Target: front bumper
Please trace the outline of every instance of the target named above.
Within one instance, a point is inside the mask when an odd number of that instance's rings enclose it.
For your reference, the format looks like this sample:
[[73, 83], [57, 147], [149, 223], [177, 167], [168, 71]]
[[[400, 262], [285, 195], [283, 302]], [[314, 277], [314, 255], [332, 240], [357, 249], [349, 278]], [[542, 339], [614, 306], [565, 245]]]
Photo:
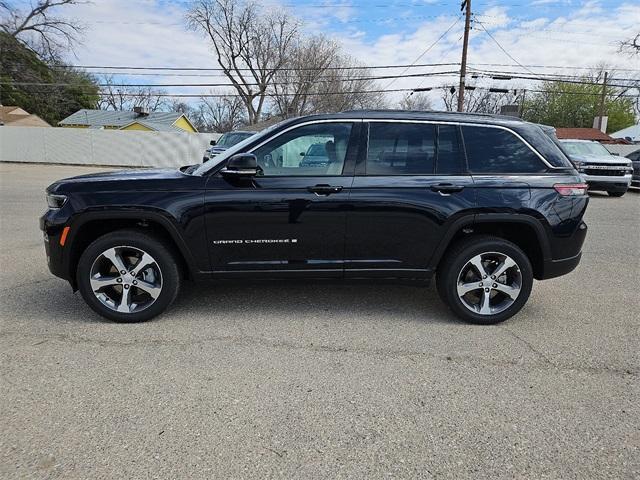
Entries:
[[43, 233], [44, 244], [48, 267], [52, 274], [69, 281], [69, 276], [65, 267], [64, 249], [60, 245], [60, 241], [65, 224], [56, 220], [56, 212], [50, 210], [40, 217], [39, 224], [40, 229]]
[[589, 190], [596, 191], [626, 191], [632, 183], [632, 174], [627, 174], [623, 176], [611, 176], [591, 175], [581, 174], [582, 177], [589, 186]]

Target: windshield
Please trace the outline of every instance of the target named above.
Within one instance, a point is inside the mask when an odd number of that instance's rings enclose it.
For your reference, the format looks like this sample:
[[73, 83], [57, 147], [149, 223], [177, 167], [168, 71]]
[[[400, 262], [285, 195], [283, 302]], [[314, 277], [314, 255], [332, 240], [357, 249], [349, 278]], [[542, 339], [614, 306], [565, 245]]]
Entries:
[[217, 146], [229, 147], [234, 145], [247, 138], [253, 136], [253, 133], [249, 132], [230, 132], [224, 134], [220, 139], [217, 144]]
[[593, 142], [566, 142], [562, 141], [562, 146], [567, 153], [571, 155], [575, 155], [608, 156], [610, 155], [609, 151], [603, 146], [599, 143]]
[[255, 134], [252, 134], [209, 160], [198, 166], [192, 173], [194, 175], [202, 175], [215, 167], [236, 153], [243, 151], [244, 148], [256, 140], [269, 134], [283, 123], [290, 120], [286, 120], [275, 124]]

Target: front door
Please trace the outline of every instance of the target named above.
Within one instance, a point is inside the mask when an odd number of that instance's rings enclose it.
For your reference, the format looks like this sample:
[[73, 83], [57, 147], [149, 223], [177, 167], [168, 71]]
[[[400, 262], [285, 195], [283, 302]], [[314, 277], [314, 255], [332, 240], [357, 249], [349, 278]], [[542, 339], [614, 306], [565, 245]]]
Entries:
[[252, 179], [238, 180], [226, 179], [220, 174], [213, 176], [208, 183], [205, 198], [207, 232], [212, 269], [222, 275], [252, 272], [258, 276], [293, 276], [301, 274], [323, 277], [341, 277], [343, 273], [345, 230], [345, 214], [353, 175], [356, 142], [350, 140], [358, 135], [359, 125], [348, 122], [322, 122], [293, 127], [249, 150], [256, 155], [262, 173]]
[[357, 167], [350, 198], [352, 208], [347, 216], [345, 274], [347, 278], [378, 276], [396, 278], [429, 278], [428, 264], [446, 229], [457, 217], [473, 211], [476, 202], [474, 184], [466, 169], [459, 128], [454, 125], [437, 125], [426, 123], [387, 122], [370, 122], [369, 127], [368, 148]]

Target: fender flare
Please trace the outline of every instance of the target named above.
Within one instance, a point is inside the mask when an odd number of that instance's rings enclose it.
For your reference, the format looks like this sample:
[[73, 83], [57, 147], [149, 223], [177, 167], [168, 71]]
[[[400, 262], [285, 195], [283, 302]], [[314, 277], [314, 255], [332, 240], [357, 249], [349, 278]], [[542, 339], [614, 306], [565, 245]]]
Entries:
[[434, 272], [456, 233], [465, 227], [472, 227], [479, 224], [486, 223], [498, 223], [525, 224], [533, 228], [542, 252], [544, 261], [551, 259], [551, 249], [544, 225], [537, 219], [528, 214], [500, 213], [481, 213], [477, 214], [469, 214], [462, 217], [458, 218], [451, 222], [431, 258], [427, 267]]
[[[73, 246], [78, 234], [84, 225], [90, 222], [98, 220], [134, 220], [143, 221], [147, 220], [158, 224], [166, 231], [173, 241], [181, 254], [191, 275], [196, 275], [200, 273], [195, 267], [194, 257], [188, 245], [187, 245], [176, 224], [167, 214], [143, 209], [134, 209], [129, 208], [121, 210], [97, 211], [87, 211], [80, 213], [72, 218], [69, 224], [70, 228], [68, 241], [69, 249], [65, 248], [64, 255], [64, 262], [68, 271], [71, 267], [71, 258], [70, 256], [73, 251]], [[72, 276], [74, 272], [69, 271]]]

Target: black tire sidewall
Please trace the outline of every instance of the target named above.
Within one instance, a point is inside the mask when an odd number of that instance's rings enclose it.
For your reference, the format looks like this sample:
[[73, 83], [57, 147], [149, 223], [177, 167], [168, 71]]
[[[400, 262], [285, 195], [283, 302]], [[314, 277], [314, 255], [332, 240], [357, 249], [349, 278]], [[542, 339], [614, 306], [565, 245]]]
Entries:
[[[147, 321], [165, 311], [174, 302], [180, 287], [180, 272], [175, 258], [168, 248], [160, 241], [143, 232], [131, 230], [110, 233], [99, 238], [89, 245], [81, 256], [78, 265], [76, 275], [79, 290], [86, 303], [96, 312], [111, 321], [123, 323], [133, 323]], [[162, 290], [159, 296], [152, 305], [142, 311], [127, 314], [114, 311], [102, 304], [94, 294], [90, 284], [90, 272], [94, 261], [101, 253], [110, 248], [123, 245], [138, 248], [150, 254], [157, 262], [162, 274]]]
[[[497, 238], [489, 238], [476, 241], [470, 240], [461, 244], [455, 251], [452, 258], [448, 259], [443, 269], [439, 274], [438, 291], [452, 311], [460, 318], [471, 323], [487, 325], [503, 322], [520, 311], [529, 298], [533, 284], [533, 273], [531, 264], [525, 253], [513, 243]], [[519, 295], [515, 302], [503, 312], [490, 316], [474, 313], [464, 306], [457, 293], [457, 286], [458, 276], [462, 268], [472, 257], [485, 252], [496, 252], [505, 254], [512, 258], [519, 266], [522, 277], [522, 287]]]

